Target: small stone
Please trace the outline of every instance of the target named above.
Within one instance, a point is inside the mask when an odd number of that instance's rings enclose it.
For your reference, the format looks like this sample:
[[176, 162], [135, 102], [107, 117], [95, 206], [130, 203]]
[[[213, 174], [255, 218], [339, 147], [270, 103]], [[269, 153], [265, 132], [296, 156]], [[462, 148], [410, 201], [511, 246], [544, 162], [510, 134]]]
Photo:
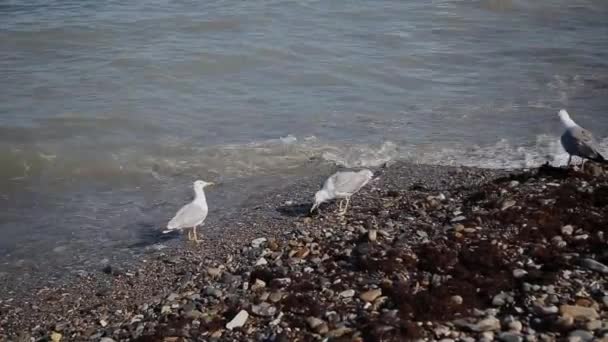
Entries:
[[302, 247], [297, 250], [294, 255], [295, 258], [303, 259], [307, 257], [310, 253], [310, 249], [306, 247]]
[[338, 338], [343, 336], [346, 334], [350, 333], [352, 330], [352, 329], [345, 327], [340, 327], [328, 332], [327, 335], [330, 338]]
[[186, 317], [194, 320], [195, 319], [200, 319], [204, 317], [204, 314], [198, 310], [190, 310], [192, 311], [188, 311], [185, 315]]
[[494, 332], [490, 331], [486, 331], [481, 333], [481, 340], [491, 342], [489, 341], [493, 341], [495, 336]]
[[435, 335], [435, 337], [439, 338], [445, 336], [447, 336], [450, 332], [450, 328], [446, 326], [441, 325], [432, 330]]
[[167, 297], [167, 301], [174, 301], [179, 298], [178, 294], [174, 293], [172, 293]]
[[514, 180], [509, 183], [509, 187], [513, 188], [518, 186], [520, 183], [518, 181]]
[[470, 323], [465, 320], [460, 319], [453, 322], [456, 326], [463, 328], [467, 328], [467, 329], [475, 332], [494, 331], [500, 331], [501, 325], [499, 320], [495, 317], [488, 317], [483, 319], [475, 324]]
[[211, 286], [209, 286], [205, 288], [205, 295], [219, 299], [222, 297], [223, 293], [221, 290]]
[[452, 219], [451, 220], [452, 223], [460, 222], [466, 220], [466, 217], [464, 216], [458, 216]]
[[210, 277], [215, 278], [216, 278], [221, 275], [222, 271], [220, 268], [209, 267], [208, 269], [207, 267], [207, 273]]
[[523, 328], [523, 324], [518, 320], [514, 320], [507, 323], [507, 327], [510, 331], [517, 332], [521, 332]]
[[254, 248], [258, 248], [264, 243], [268, 240], [267, 239], [263, 237], [259, 238], [257, 238], [251, 241], [251, 246]]
[[368, 237], [369, 241], [374, 242], [377, 240], [377, 231], [376, 229], [372, 229], [368, 231]]
[[99, 321], [99, 323], [102, 327], [106, 327], [108, 324], [108, 322], [102, 319]]
[[502, 203], [501, 208], [502, 212], [503, 211], [508, 209], [512, 207], [516, 204], [516, 201], [512, 200], [506, 200]]
[[522, 269], [514, 269], [512, 273], [514, 278], [518, 278], [517, 279], [524, 277], [528, 272]]
[[102, 337], [104, 338], [101, 338], [99, 342], [115, 342], [115, 340], [111, 338], [107, 337]]
[[272, 292], [269, 297], [269, 300], [274, 303], [278, 302], [282, 299], [284, 294], [283, 293], [279, 291], [274, 291], [276, 292]]
[[576, 319], [579, 318], [583, 318], [589, 320], [599, 319], [599, 316], [597, 312], [594, 308], [578, 306], [574, 305], [562, 305], [559, 310], [562, 316], [569, 316]]
[[263, 257], [262, 257], [256, 261], [255, 266], [261, 266], [266, 265], [268, 264], [267, 260]]
[[161, 314], [166, 314], [171, 312], [171, 307], [167, 305], [163, 305], [165, 306], [162, 306], [161, 310]]
[[500, 333], [498, 337], [499, 340], [505, 342], [522, 342], [523, 340], [522, 336], [518, 334], [510, 332], [502, 332], [504, 333]]
[[217, 330], [213, 332], [210, 336], [210, 337], [214, 339], [218, 339], [222, 336], [223, 332], [221, 330]]
[[339, 296], [343, 298], [350, 298], [354, 296], [355, 295], [355, 291], [352, 289], [348, 289], [350, 290], [346, 290], [339, 293]]
[[589, 258], [585, 258], [587, 259], [583, 259], [582, 264], [587, 268], [594, 271], [604, 274], [608, 274], [608, 266], [605, 265], [599, 262]]
[[563, 328], [570, 329], [574, 324], [574, 318], [571, 316], [559, 316], [556, 322], [558, 324], [557, 325]]
[[492, 301], [492, 305], [500, 307], [506, 304], [509, 298], [508, 294], [502, 292], [499, 294], [495, 295]]
[[258, 290], [259, 289], [264, 288], [266, 287], [266, 283], [263, 281], [259, 279], [256, 279], [255, 283], [252, 285], [251, 286], [251, 290], [254, 291]]
[[255, 315], [265, 317], [274, 316], [276, 312], [276, 307], [273, 306], [268, 303], [264, 302], [263, 302], [258, 305], [254, 305], [250, 308]]
[[362, 293], [359, 298], [366, 302], [373, 302], [374, 300], [382, 295], [382, 290], [380, 289], [373, 289]]
[[61, 341], [63, 335], [57, 332], [52, 332], [50, 338], [51, 336], [51, 341], [56, 342], [57, 342]]
[[568, 337], [568, 341], [579, 341], [586, 342], [591, 341], [594, 339], [594, 335], [591, 333], [587, 331], [583, 330], [575, 330], [570, 333]]
[[450, 300], [451, 302], [456, 305], [461, 305], [463, 303], [463, 299], [462, 297], [458, 295], [455, 295], [450, 298]]
[[231, 330], [244, 326], [249, 316], [248, 312], [245, 310], [241, 310], [231, 321], [226, 324], [226, 329]]
[[559, 310], [555, 305], [545, 306], [539, 303], [534, 303], [534, 309], [538, 314], [547, 315], [551, 315], [556, 314], [560, 311]]
[[312, 316], [305, 319], [308, 325], [311, 329], [317, 333], [322, 334], [324, 334], [328, 332], [328, 327], [326, 323], [322, 320], [318, 318]]
[[562, 227], [561, 230], [562, 235], [568, 235], [568, 236], [573, 234], [574, 230], [573, 226], [571, 225], [566, 225]]
[[591, 320], [585, 324], [585, 329], [589, 331], [593, 331], [598, 330], [602, 328], [602, 321], [598, 320]]

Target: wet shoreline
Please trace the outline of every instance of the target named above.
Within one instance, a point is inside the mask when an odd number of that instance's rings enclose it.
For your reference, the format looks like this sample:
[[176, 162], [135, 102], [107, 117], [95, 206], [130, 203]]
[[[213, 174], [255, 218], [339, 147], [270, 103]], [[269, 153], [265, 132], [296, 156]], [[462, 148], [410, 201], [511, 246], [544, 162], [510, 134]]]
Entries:
[[[335, 215], [335, 204], [323, 205], [319, 214], [307, 215], [311, 198], [325, 177], [315, 176], [287, 184], [283, 188], [248, 198], [248, 206], [223, 223], [224, 227], [205, 234], [199, 247], [179, 242], [178, 247], [146, 255], [137, 266], [123, 268], [111, 264], [64, 287], [41, 289], [28, 298], [2, 299], [1, 304], [0, 336], [61, 337], [65, 340], [99, 339], [176, 341], [181, 340], [316, 340], [323, 336], [341, 340], [392, 340], [422, 338], [469, 338], [546, 336], [560, 336], [580, 330], [601, 337], [608, 301], [606, 289], [596, 283], [607, 275], [588, 269], [606, 262], [598, 247], [605, 246], [605, 228], [597, 226], [608, 209], [607, 176], [593, 177], [570, 170], [550, 168], [508, 171], [398, 163], [374, 171], [379, 178], [352, 200], [352, 207], [343, 220]], [[560, 222], [570, 218], [542, 212], [568, 204], [584, 214], [579, 222]], [[229, 330], [225, 327], [243, 309], [249, 316], [243, 328]], [[564, 272], [589, 294], [582, 299], [563, 283]], [[569, 305], [585, 312], [589, 317], [566, 318]], [[531, 232], [524, 228], [533, 223], [538, 227]]]

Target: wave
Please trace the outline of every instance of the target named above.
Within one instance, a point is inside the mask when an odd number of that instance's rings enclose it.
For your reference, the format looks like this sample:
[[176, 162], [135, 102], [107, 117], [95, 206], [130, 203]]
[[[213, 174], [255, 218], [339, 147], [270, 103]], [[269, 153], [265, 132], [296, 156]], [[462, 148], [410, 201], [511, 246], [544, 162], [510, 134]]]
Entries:
[[[204, 176], [209, 178], [228, 177], [244, 177], [285, 172], [310, 163], [332, 163], [345, 168], [376, 167], [391, 161], [401, 160], [421, 164], [484, 167], [482, 168], [529, 168], [548, 162], [555, 165], [564, 165], [568, 157], [561, 147], [557, 136], [539, 135], [533, 143], [521, 144], [504, 138], [492, 145], [481, 146], [401, 145], [388, 141], [376, 145], [336, 143], [322, 141], [313, 136], [301, 138], [289, 135], [281, 138], [249, 143], [201, 147], [184, 146], [177, 143], [159, 149], [155, 148], [144, 149], [132, 147], [119, 150], [91, 152], [65, 147], [52, 150], [48, 147], [44, 149], [34, 146], [25, 147], [3, 146], [0, 150], [0, 162], [3, 166], [0, 172], [0, 181], [4, 184], [44, 179], [53, 181], [70, 180], [77, 178], [89, 178], [108, 181], [129, 177], [152, 177], [158, 179], [183, 175]], [[608, 138], [600, 142], [600, 148], [608, 151]]]

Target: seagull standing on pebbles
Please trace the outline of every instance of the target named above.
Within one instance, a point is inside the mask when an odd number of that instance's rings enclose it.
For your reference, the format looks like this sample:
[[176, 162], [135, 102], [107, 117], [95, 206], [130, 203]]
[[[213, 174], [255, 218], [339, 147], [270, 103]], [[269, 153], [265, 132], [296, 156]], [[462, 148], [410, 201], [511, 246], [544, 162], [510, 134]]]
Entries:
[[196, 231], [196, 227], [202, 224], [208, 213], [208, 207], [204, 191], [204, 187], [214, 184], [211, 182], [207, 182], [200, 180], [194, 181], [194, 189], [195, 197], [192, 202], [182, 207], [170, 221], [167, 225], [167, 230], [163, 231], [164, 234], [174, 230], [181, 230], [187, 228], [192, 228], [192, 231], [188, 231], [188, 241], [193, 240], [198, 243], [198, 239]]
[[[343, 215], [346, 213], [351, 196], [357, 192], [371, 180], [374, 174], [368, 169], [364, 169], [358, 172], [348, 171], [341, 171], [337, 172], [328, 178], [325, 182], [322, 189], [315, 193], [315, 201], [310, 211], [313, 212], [322, 203], [336, 198], [340, 199], [339, 206], [339, 214]], [[345, 199], [346, 203], [343, 209], [342, 204]]]
[[598, 145], [591, 132], [577, 125], [570, 117], [568, 113], [565, 109], [561, 109], [558, 114], [560, 119], [566, 130], [561, 137], [561, 143], [566, 152], [569, 154], [568, 165], [569, 167], [573, 156], [577, 156], [583, 159], [587, 159], [601, 163], [607, 163], [604, 157], [599, 153], [597, 146]]

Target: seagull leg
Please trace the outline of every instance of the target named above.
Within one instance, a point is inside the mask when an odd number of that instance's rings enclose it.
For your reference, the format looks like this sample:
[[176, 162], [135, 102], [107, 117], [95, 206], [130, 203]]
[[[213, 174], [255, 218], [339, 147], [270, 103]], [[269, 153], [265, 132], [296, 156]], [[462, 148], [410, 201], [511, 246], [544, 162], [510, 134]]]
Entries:
[[346, 202], [343, 213], [346, 214], [348, 207], [350, 199], [350, 197], [347, 197], [346, 200]]
[[187, 240], [190, 241], [191, 239], [191, 230], [187, 230]]
[[194, 239], [195, 243], [199, 243], [198, 236], [197, 238], [196, 227], [198, 226], [194, 226], [193, 229], [193, 241]]
[[340, 199], [339, 204], [338, 202], [339, 208], [338, 212], [342, 212], [343, 200], [344, 199]]
[[567, 167], [569, 167], [571, 163], [572, 159], [572, 155], [569, 155], [569, 158], [567, 163]]

